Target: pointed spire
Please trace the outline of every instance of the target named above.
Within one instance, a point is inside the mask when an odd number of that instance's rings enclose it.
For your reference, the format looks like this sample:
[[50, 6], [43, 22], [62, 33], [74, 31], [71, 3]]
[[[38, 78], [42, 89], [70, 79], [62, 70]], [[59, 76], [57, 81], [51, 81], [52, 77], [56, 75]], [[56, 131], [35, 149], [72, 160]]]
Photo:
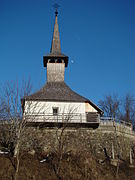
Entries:
[[57, 14], [58, 16], [58, 10], [57, 12], [58, 5], [54, 6], [56, 7], [55, 16], [55, 20], [54, 29], [52, 41], [50, 52], [48, 55], [43, 56], [43, 59], [44, 67], [47, 67], [47, 63], [54, 62], [55, 59], [58, 63], [63, 63], [63, 62], [65, 63], [65, 67], [69, 66], [68, 65], [68, 56], [67, 56], [62, 53], [61, 52], [60, 39], [59, 32], [58, 23], [58, 19]]
[[61, 53], [60, 38], [59, 34], [58, 21], [58, 16], [57, 18], [58, 12], [56, 8], [55, 15], [55, 20], [54, 29], [52, 41], [50, 53], [55, 54], [60, 54]]

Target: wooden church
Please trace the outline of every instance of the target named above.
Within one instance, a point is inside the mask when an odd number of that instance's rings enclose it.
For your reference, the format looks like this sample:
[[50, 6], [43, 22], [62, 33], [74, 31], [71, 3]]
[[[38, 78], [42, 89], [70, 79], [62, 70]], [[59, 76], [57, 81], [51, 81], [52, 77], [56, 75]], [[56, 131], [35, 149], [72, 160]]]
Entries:
[[53, 34], [51, 48], [49, 55], [43, 56], [43, 64], [47, 71], [47, 81], [45, 85], [38, 91], [31, 95], [23, 98], [22, 101], [23, 113], [23, 117], [27, 122], [35, 125], [39, 123], [43, 123], [45, 125], [50, 125], [67, 123], [70, 125], [80, 124], [81, 125], [87, 125], [91, 126], [94, 125], [98, 125], [100, 121], [100, 117], [104, 112], [97, 106], [88, 99], [82, 96], [71, 90], [69, 86], [64, 82], [65, 70], [68, 66], [68, 56], [64, 55], [61, 51], [59, 31], [58, 24], [58, 12], [56, 9], [55, 14], [55, 21]]

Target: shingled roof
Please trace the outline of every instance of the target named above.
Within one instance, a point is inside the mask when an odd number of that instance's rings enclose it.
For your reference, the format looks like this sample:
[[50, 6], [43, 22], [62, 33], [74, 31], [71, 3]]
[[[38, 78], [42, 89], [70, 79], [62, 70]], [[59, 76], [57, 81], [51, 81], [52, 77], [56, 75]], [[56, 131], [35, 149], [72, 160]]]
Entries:
[[81, 96], [69, 88], [69, 86], [64, 82], [47, 82], [40, 90], [33, 94], [29, 96], [24, 97], [23, 100], [23, 101], [27, 100], [27, 101], [31, 100], [32, 101], [51, 101], [56, 102], [54, 101], [65, 102], [87, 102], [93, 106], [98, 112], [102, 114], [103, 112], [102, 110], [88, 99], [82, 96]]
[[24, 99], [29, 100], [33, 100], [50, 101], [60, 101], [64, 102], [62, 101], [71, 102], [84, 102], [89, 101], [89, 100], [81, 96], [70, 89], [68, 85], [67, 86], [65, 82], [47, 82], [40, 90], [33, 94], [24, 98]]

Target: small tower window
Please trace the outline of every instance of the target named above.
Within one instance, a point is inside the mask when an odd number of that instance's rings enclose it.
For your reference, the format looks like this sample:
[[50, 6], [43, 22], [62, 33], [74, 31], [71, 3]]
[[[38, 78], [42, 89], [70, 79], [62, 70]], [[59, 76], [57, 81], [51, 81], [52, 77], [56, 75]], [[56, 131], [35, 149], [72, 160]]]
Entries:
[[58, 115], [58, 107], [53, 107], [53, 114], [54, 116]]

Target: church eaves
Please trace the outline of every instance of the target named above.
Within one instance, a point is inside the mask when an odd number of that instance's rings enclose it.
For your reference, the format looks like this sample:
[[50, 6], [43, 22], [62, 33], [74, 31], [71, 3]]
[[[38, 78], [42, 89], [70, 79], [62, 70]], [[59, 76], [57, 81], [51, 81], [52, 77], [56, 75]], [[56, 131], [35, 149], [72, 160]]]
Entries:
[[103, 111], [101, 109], [88, 99], [78, 94], [69, 88], [69, 86], [64, 82], [47, 82], [40, 90], [33, 94], [29, 96], [24, 97], [22, 100], [25, 101], [25, 100], [30, 101], [43, 101], [64, 102], [86, 102], [90, 104], [101, 114], [103, 114]]

